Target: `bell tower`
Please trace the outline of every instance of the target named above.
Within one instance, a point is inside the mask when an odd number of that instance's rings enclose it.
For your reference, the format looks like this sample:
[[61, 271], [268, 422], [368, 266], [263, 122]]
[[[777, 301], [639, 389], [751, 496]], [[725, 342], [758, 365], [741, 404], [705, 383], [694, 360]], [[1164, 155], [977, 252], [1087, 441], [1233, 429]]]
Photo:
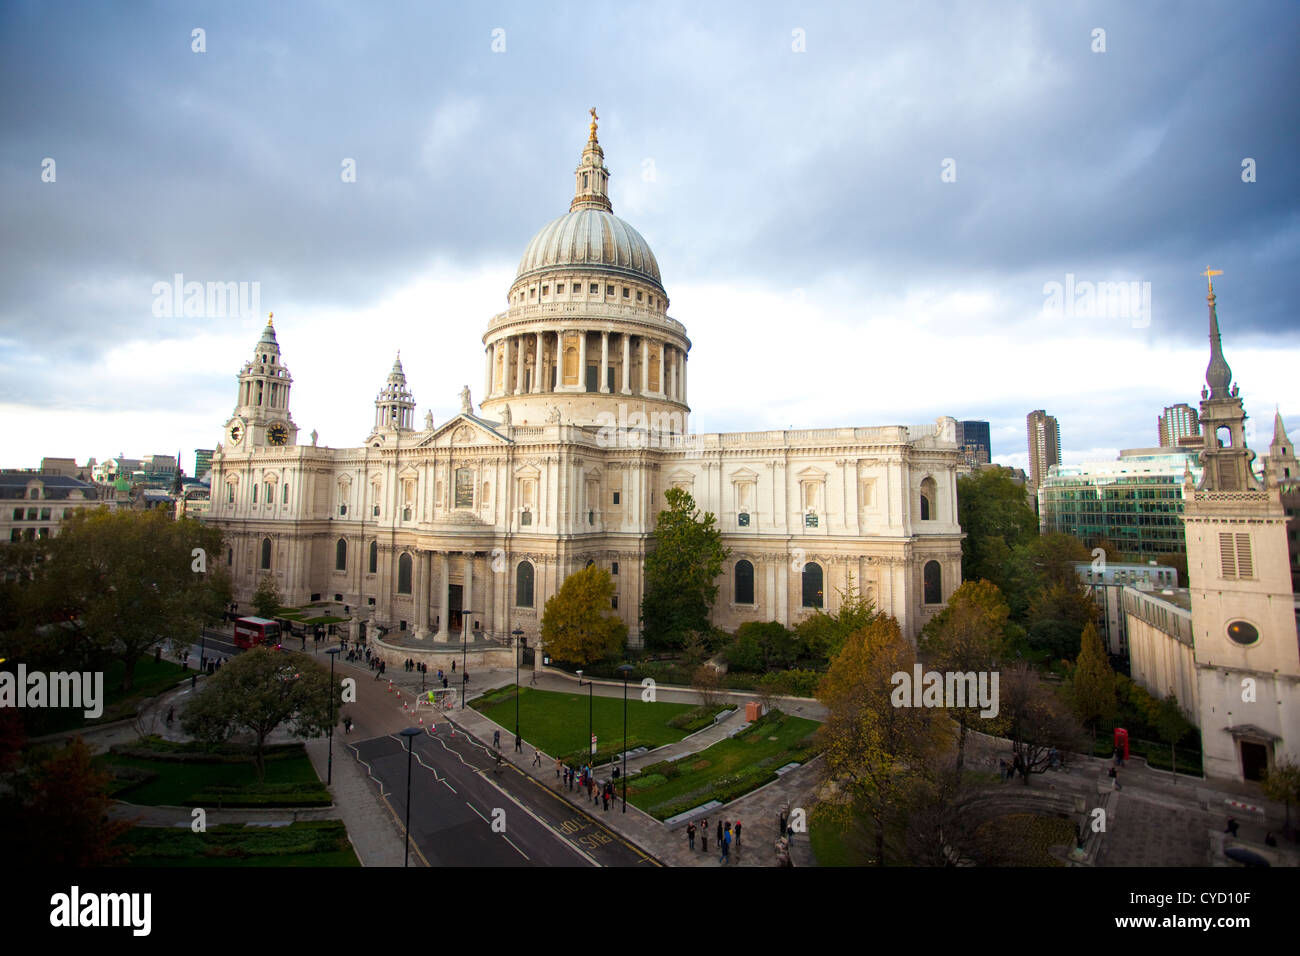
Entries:
[[1276, 481], [1263, 482], [1251, 467], [1256, 454], [1245, 445], [1245, 408], [1223, 353], [1211, 278], [1221, 273], [1207, 268], [1211, 355], [1200, 407], [1206, 445], [1200, 456], [1204, 471], [1200, 485], [1192, 489], [1189, 475], [1184, 486], [1184, 514], [1198, 702], [1206, 775], [1256, 781], [1282, 756], [1300, 754], [1300, 642], [1290, 573], [1285, 514]]
[[292, 380], [288, 370], [281, 362], [280, 351], [272, 321], [272, 313], [255, 348], [253, 358], [244, 364], [238, 377], [238, 393], [235, 413], [226, 423], [223, 440], [229, 451], [242, 451], [261, 446], [284, 446], [296, 443], [298, 428], [292, 421], [289, 409], [289, 396]]
[[386, 430], [407, 431], [413, 430], [415, 406], [413, 395], [407, 386], [407, 381], [401, 364], [399, 351], [386, 382], [379, 392], [375, 401], [375, 418], [373, 432]]

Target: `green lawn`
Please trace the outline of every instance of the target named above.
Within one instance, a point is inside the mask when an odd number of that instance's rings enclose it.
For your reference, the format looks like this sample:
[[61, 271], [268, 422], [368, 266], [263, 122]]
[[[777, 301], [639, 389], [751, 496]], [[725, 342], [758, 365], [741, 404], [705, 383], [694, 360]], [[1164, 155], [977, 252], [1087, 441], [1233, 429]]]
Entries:
[[713, 799], [728, 802], [776, 778], [775, 770], [791, 762], [805, 763], [815, 755], [816, 750], [810, 738], [819, 725], [816, 721], [788, 716], [775, 709], [739, 735], [719, 742], [697, 754], [671, 762], [666, 761], [648, 766], [628, 781], [628, 801], [662, 821]]
[[211, 827], [204, 833], [195, 833], [187, 828], [133, 828], [124, 834], [118, 842], [134, 848], [127, 859], [127, 865], [141, 867], [206, 866], [252, 866], [275, 867], [360, 866], [341, 820], [302, 822], [276, 828], [227, 825]]
[[[547, 754], [586, 759], [589, 752], [588, 723], [589, 704], [587, 691], [565, 693], [523, 688], [519, 700], [521, 735], [528, 745], [538, 747]], [[688, 731], [668, 726], [669, 720], [694, 709], [693, 705], [666, 702], [646, 703], [640, 700], [639, 687], [629, 687], [627, 706], [627, 746], [629, 750], [641, 746], [652, 748], [679, 741]], [[598, 760], [608, 759], [611, 754], [623, 752], [623, 699], [594, 696], [591, 702], [593, 731], [598, 737]], [[473, 701], [471, 705], [504, 728], [503, 746], [511, 745], [515, 718], [514, 684]]]
[[104, 670], [104, 711], [100, 717], [93, 719], [84, 718], [83, 709], [65, 709], [48, 712], [48, 720], [34, 730], [34, 735], [59, 732], [94, 726], [134, 716], [142, 702], [163, 692], [188, 679], [193, 671], [183, 671], [179, 664], [165, 659], [156, 664], [151, 655], [136, 661], [132, 690], [126, 692], [120, 688], [126, 670], [122, 661], [114, 661]]
[[[252, 762], [213, 763], [154, 760], [110, 753], [95, 759], [102, 769], [127, 768], [124, 772], [138, 778], [143, 775], [153, 775], [138, 785], [123, 789], [110, 784], [110, 793], [129, 803], [153, 806], [186, 806], [190, 798], [214, 787], [251, 787], [257, 784], [256, 771]], [[324, 792], [316, 773], [304, 751], [270, 756], [265, 761], [265, 784], [301, 784], [300, 793]]]

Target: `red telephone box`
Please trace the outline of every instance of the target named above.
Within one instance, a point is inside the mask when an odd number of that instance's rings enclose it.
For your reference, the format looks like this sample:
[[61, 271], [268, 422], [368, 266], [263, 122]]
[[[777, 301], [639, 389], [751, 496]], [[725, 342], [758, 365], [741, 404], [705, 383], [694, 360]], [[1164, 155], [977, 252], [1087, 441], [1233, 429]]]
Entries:
[[1129, 757], [1129, 739], [1127, 730], [1123, 728], [1115, 728], [1114, 733], [1114, 745], [1116, 750], [1120, 752], [1122, 759], [1127, 760]]

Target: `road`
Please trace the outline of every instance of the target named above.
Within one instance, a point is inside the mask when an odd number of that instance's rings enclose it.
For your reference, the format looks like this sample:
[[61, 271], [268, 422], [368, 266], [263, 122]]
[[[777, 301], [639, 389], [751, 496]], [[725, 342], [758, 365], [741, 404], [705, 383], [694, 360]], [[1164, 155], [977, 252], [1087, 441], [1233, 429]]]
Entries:
[[[460, 732], [452, 738], [450, 725], [443, 723], [436, 732], [415, 737], [411, 761], [412, 839], [423, 860], [430, 865], [515, 866], [655, 866], [655, 861], [598, 822], [599, 810], [588, 815], [504, 761], [498, 771], [488, 749]], [[378, 782], [400, 819], [405, 819], [407, 757], [403, 738], [394, 733], [348, 746]]]

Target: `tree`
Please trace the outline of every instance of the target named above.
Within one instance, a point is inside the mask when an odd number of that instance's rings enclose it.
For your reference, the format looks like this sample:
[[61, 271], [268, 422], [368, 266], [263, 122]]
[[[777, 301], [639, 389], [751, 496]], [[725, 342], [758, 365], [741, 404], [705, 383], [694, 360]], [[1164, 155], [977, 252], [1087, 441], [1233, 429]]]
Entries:
[[[1084, 628], [1081, 638], [1081, 647], [1072, 682], [1072, 695], [1076, 717], [1091, 728], [1094, 754], [1096, 747], [1097, 728], [1100, 721], [1113, 719], [1117, 710], [1115, 675], [1103, 646], [1095, 623], [1090, 621]], [[1178, 734], [1180, 739], [1185, 729]]]
[[132, 689], [136, 661], [157, 644], [170, 639], [188, 643], [204, 622], [211, 621], [222, 603], [222, 588], [229, 586], [224, 576], [205, 572], [206, 557], [222, 553], [221, 531], [188, 518], [175, 520], [163, 510], [111, 512], [104, 508], [78, 512], [64, 523], [60, 535], [49, 540], [48, 559], [39, 564], [28, 608], [53, 641], [74, 639], [83, 645], [83, 652], [118, 659], [124, 664], [123, 690]]
[[1077, 580], [1070, 582], [1050, 582], [1032, 598], [1029, 610], [1028, 642], [1033, 647], [1059, 659], [1076, 659], [1080, 651], [1080, 637], [1085, 626], [1095, 621], [1097, 612], [1096, 607], [1086, 588]]
[[795, 636], [778, 621], [765, 622], [745, 622], [738, 627], [732, 643], [727, 650], [728, 662], [734, 669], [755, 672], [761, 672], [789, 668], [797, 661], [799, 646]]
[[807, 656], [828, 660], [838, 652], [849, 635], [863, 628], [873, 620], [877, 613], [873, 603], [861, 594], [850, 571], [847, 586], [843, 589], [836, 589], [840, 599], [838, 611], [832, 615], [819, 608], [796, 625], [795, 633], [803, 644]]
[[847, 640], [819, 685], [817, 696], [828, 709], [827, 719], [818, 732], [824, 745], [828, 778], [844, 785], [874, 822], [877, 865], [884, 865], [886, 829], [894, 823], [903, 797], [945, 746], [945, 734], [935, 709], [893, 705], [894, 675], [900, 673], [911, 675], [916, 658], [911, 645], [901, 634], [896, 619], [882, 614]]
[[1292, 803], [1300, 802], [1300, 765], [1288, 757], [1281, 757], [1267, 772], [1262, 784], [1264, 792], [1271, 799], [1285, 803], [1285, 826], [1287, 834], [1291, 833], [1290, 807]]
[[1043, 773], [1050, 767], [1052, 750], [1078, 751], [1083, 741], [1082, 728], [1068, 712], [1055, 693], [1045, 686], [1028, 663], [1020, 662], [1001, 675], [1000, 709], [1006, 735], [1012, 742], [1016, 768], [1026, 787], [1031, 773]]
[[272, 574], [267, 573], [262, 576], [252, 597], [252, 603], [259, 616], [270, 619], [275, 617], [282, 604], [282, 598], [275, 579]]
[[[990, 673], [995, 670], [1004, 652], [1005, 632], [1009, 616], [1009, 609], [998, 588], [987, 580], [965, 582], [952, 594], [947, 606], [924, 626], [919, 643], [920, 650], [928, 665], [939, 671], [962, 673]], [[959, 725], [956, 772], [959, 776], [964, 766], [964, 746], [969, 728], [980, 716], [980, 706], [974, 702], [971, 706], [952, 707], [951, 711]]]
[[712, 512], [701, 515], [691, 495], [683, 489], [669, 488], [664, 494], [667, 507], [659, 512], [654, 536], [655, 548], [645, 558], [645, 591], [641, 608], [644, 640], [649, 647], [680, 648], [691, 631], [708, 631], [710, 613], [718, 591], [717, 581], [729, 551], [723, 547], [721, 532], [715, 527], [716, 519]]
[[1175, 695], [1170, 694], [1161, 700], [1155, 714], [1155, 728], [1161, 739], [1171, 747], [1171, 772], [1176, 775], [1176, 745], [1193, 727], [1185, 717]]
[[93, 767], [91, 752], [79, 736], [54, 752], [27, 751], [19, 761], [7, 760], [9, 771], [0, 776], [0, 816], [12, 822], [21, 821], [21, 825], [0, 828], [0, 845], [6, 858], [60, 866], [93, 867], [116, 863], [124, 850], [115, 841], [131, 824], [107, 818], [113, 802], [106, 792], [109, 776]]
[[986, 579], [999, 584], [1006, 592], [1003, 559], [1006, 554], [1033, 538], [1037, 531], [1038, 519], [1028, 501], [1024, 485], [1014, 481], [1009, 470], [994, 466], [959, 478], [957, 482], [958, 520], [966, 536], [962, 543], [962, 577], [966, 580]]
[[187, 707], [182, 718], [182, 728], [193, 737], [210, 744], [223, 743], [236, 733], [249, 733], [254, 741], [256, 770], [259, 782], [264, 781], [264, 751], [267, 737], [286, 722], [296, 736], [318, 737], [330, 727], [331, 710], [338, 711], [332, 699], [339, 689], [331, 683], [328, 669], [305, 655], [256, 647], [230, 659], [206, 683], [205, 687]]
[[596, 565], [590, 565], [583, 570], [569, 576], [563, 583], [559, 591], [545, 603], [540, 635], [551, 657], [577, 664], [585, 664], [615, 655], [621, 651], [627, 638], [627, 626], [611, 608], [615, 585], [608, 571]]

